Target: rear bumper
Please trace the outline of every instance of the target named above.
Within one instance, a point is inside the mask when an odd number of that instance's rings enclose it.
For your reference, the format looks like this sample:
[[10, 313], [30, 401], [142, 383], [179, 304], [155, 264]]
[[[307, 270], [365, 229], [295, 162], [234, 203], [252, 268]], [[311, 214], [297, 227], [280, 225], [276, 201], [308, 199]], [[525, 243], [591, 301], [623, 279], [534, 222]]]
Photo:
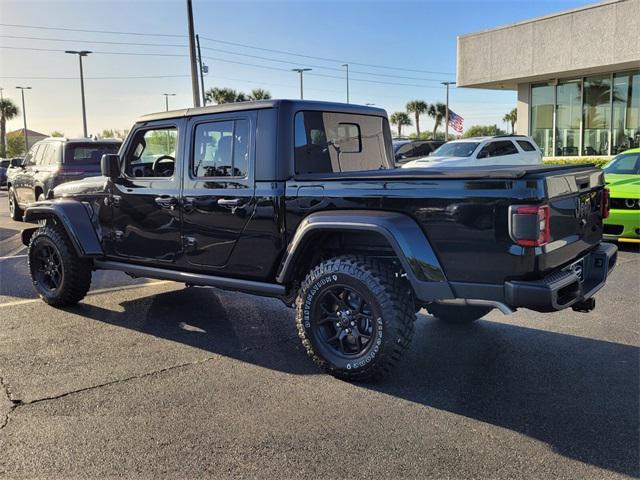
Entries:
[[616, 265], [617, 257], [617, 248], [614, 244], [601, 243], [597, 248], [570, 266], [553, 272], [542, 279], [534, 281], [511, 281], [505, 283], [505, 303], [512, 307], [529, 309], [542, 312], [558, 311], [567, 308], [591, 298], [598, 291], [603, 287], [609, 274]]
[[541, 312], [553, 312], [574, 306], [578, 307], [584, 302], [593, 297], [597, 291], [603, 287], [609, 274], [616, 265], [617, 255], [617, 245], [610, 243], [600, 243], [596, 248], [571, 265], [556, 269], [542, 279], [527, 281], [508, 281], [503, 284], [487, 284], [450, 282], [450, 284], [456, 298], [461, 299], [474, 299], [492, 302], [512, 309], [525, 308]]

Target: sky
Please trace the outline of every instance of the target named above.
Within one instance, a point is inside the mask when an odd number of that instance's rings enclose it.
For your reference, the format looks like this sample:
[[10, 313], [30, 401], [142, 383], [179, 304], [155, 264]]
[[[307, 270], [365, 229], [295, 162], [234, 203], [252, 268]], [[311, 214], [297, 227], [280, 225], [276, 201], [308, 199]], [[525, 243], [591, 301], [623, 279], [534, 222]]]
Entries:
[[[404, 110], [407, 102], [418, 98], [429, 103], [444, 102], [445, 94], [441, 81], [455, 81], [456, 36], [594, 3], [573, 0], [551, 1], [372, 1], [313, 2], [309, 1], [227, 1], [193, 0], [195, 30], [201, 38], [202, 55], [210, 70], [204, 81], [206, 87], [229, 87], [246, 92], [254, 88], [266, 88], [274, 98], [299, 98], [298, 74], [292, 68], [313, 68], [304, 77], [305, 99], [346, 101], [345, 62], [350, 64], [350, 103], [372, 103], [391, 112]], [[69, 137], [81, 136], [82, 124], [78, 58], [63, 50], [89, 50], [94, 52], [84, 59], [88, 134], [98, 134], [104, 129], [128, 129], [140, 115], [165, 109], [165, 93], [176, 93], [169, 100], [171, 109], [192, 106], [188, 49], [186, 0], [65, 1], [0, 0], [0, 85], [4, 97], [13, 99], [21, 109], [20, 91], [15, 86], [32, 86], [25, 94], [28, 128], [46, 134], [57, 130]], [[516, 105], [516, 92], [451, 88], [450, 108], [464, 118], [465, 126], [495, 124], [506, 130], [502, 117]], [[8, 132], [22, 127], [22, 115], [8, 123]], [[432, 123], [426, 116], [421, 118], [421, 130], [432, 129]]]

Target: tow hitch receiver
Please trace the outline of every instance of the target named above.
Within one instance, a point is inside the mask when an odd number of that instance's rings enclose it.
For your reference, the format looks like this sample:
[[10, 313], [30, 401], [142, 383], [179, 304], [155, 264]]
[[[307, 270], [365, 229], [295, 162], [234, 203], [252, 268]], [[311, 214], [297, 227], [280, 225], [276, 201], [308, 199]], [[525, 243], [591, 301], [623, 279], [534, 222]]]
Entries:
[[595, 309], [596, 301], [595, 303], [595, 298], [592, 297], [584, 300], [580, 302], [576, 303], [572, 306], [572, 310], [576, 311], [577, 312], [587, 313]]

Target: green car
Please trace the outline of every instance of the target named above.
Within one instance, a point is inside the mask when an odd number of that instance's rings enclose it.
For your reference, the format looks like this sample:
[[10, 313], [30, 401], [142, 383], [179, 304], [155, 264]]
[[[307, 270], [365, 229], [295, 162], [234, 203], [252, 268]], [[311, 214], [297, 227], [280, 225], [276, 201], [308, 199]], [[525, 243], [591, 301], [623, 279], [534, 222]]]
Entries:
[[635, 148], [626, 151], [616, 156], [604, 167], [606, 184], [610, 191], [610, 215], [604, 222], [604, 238], [621, 242], [640, 243], [640, 148]]

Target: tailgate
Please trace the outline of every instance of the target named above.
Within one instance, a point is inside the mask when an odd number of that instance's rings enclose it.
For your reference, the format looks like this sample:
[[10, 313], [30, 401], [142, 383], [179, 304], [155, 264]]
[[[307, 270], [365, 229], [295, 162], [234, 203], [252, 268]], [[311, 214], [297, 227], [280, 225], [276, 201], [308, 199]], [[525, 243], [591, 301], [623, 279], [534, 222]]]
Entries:
[[602, 206], [604, 199], [604, 176], [602, 170], [592, 167], [583, 167], [557, 173], [549, 172], [543, 176], [544, 186], [549, 207], [549, 241], [542, 249], [542, 254], [538, 256], [538, 271], [545, 272], [572, 262], [582, 256], [601, 242], [603, 230], [602, 213]]

